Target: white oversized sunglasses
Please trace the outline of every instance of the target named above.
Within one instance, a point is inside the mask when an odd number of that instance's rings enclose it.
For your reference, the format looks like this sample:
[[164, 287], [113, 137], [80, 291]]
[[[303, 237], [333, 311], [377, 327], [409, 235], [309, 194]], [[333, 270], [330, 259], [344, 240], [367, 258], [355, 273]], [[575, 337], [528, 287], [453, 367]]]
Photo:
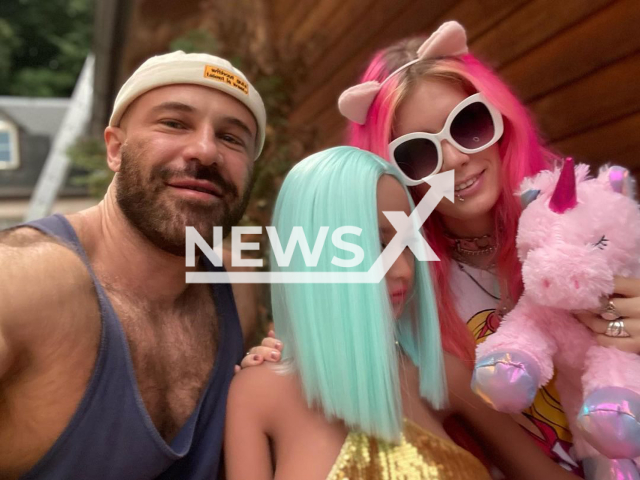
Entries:
[[450, 113], [441, 132], [434, 134], [423, 132], [413, 132], [397, 138], [389, 144], [389, 154], [391, 162], [400, 170], [408, 187], [418, 185], [428, 178], [441, 171], [443, 164], [443, 157], [441, 143], [445, 139], [461, 152], [467, 154], [477, 153], [488, 148], [500, 139], [504, 130], [502, 115], [480, 92], [468, 97], [458, 104]]

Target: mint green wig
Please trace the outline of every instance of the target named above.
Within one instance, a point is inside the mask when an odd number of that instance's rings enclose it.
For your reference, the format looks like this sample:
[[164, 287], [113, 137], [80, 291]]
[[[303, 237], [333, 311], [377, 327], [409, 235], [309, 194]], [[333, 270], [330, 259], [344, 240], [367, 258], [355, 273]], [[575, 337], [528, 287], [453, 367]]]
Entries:
[[[416, 260], [413, 290], [402, 317], [395, 322], [385, 280], [378, 283], [294, 283], [272, 285], [272, 305], [277, 337], [284, 342], [283, 363], [299, 376], [308, 405], [321, 408], [328, 419], [342, 419], [348, 427], [390, 441], [398, 441], [402, 430], [402, 413], [398, 374], [398, 356], [396, 340], [420, 369], [420, 394], [435, 408], [442, 408], [446, 402], [446, 388], [437, 311], [427, 264]], [[372, 153], [351, 147], [337, 147], [311, 155], [296, 165], [285, 179], [277, 200], [273, 223], [284, 247], [295, 227], [301, 227], [312, 251], [321, 227], [330, 227], [316, 266], [307, 266], [298, 246], [288, 266], [278, 266], [273, 252], [271, 258], [272, 271], [315, 272], [366, 272], [381, 253], [378, 219], [377, 182], [385, 174], [401, 179], [392, 166]], [[340, 267], [331, 262], [334, 257], [348, 260], [355, 255], [337, 247], [331, 241], [332, 231], [343, 226], [354, 226], [362, 229], [360, 235], [346, 234], [343, 240], [361, 247], [365, 258], [358, 267]], [[413, 210], [414, 206], [406, 189], [404, 190]]]

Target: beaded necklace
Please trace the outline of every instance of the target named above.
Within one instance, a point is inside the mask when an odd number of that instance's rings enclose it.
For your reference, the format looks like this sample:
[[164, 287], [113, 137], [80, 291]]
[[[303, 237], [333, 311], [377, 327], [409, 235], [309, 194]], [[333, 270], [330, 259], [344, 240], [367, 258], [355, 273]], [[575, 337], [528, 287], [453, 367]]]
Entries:
[[478, 237], [462, 238], [457, 238], [450, 234], [444, 234], [451, 251], [451, 256], [463, 273], [484, 293], [498, 302], [496, 312], [501, 318], [513, 308], [513, 302], [511, 302], [508, 295], [504, 298], [489, 291], [463, 266], [466, 265], [486, 271], [491, 272], [495, 274], [495, 259], [493, 258], [497, 252], [498, 248], [497, 242], [492, 234], [489, 234]]

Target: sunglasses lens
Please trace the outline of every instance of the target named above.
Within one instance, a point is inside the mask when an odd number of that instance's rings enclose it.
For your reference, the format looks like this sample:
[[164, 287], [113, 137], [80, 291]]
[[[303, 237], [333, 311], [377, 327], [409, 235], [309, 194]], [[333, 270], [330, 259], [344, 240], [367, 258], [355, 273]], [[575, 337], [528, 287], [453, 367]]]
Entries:
[[406, 141], [397, 146], [394, 152], [395, 161], [399, 169], [408, 177], [413, 180], [419, 180], [429, 175], [433, 174], [438, 164], [438, 152], [436, 146], [431, 140], [423, 138], [415, 138]]
[[476, 102], [467, 106], [456, 115], [451, 125], [450, 132], [454, 140], [461, 146], [468, 149], [475, 149], [480, 148], [486, 145], [493, 139], [495, 131], [493, 120], [487, 106], [480, 102]]

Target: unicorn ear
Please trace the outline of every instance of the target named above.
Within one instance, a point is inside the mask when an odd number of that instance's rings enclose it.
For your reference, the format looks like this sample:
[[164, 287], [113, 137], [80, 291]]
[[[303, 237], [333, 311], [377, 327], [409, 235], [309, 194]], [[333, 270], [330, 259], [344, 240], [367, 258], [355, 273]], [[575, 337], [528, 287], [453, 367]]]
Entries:
[[348, 119], [358, 124], [362, 125], [366, 122], [366, 118], [370, 107], [375, 97], [381, 88], [381, 84], [376, 81], [369, 81], [364, 83], [353, 86], [343, 92], [340, 96], [338, 102], [338, 107], [341, 114]]
[[609, 184], [613, 191], [620, 193], [632, 199], [636, 199], [636, 181], [630, 173], [629, 170], [623, 167], [613, 165], [615, 166], [605, 166], [601, 168], [598, 177], [598, 179], [603, 181]]
[[520, 195], [521, 205], [523, 210], [539, 196], [540, 192], [540, 190], [536, 189], [531, 189], [524, 192]]
[[441, 25], [421, 46], [418, 50], [418, 59], [434, 58], [446, 56], [458, 56], [468, 53], [467, 40], [466, 33], [462, 25], [455, 21], [449, 21]]

